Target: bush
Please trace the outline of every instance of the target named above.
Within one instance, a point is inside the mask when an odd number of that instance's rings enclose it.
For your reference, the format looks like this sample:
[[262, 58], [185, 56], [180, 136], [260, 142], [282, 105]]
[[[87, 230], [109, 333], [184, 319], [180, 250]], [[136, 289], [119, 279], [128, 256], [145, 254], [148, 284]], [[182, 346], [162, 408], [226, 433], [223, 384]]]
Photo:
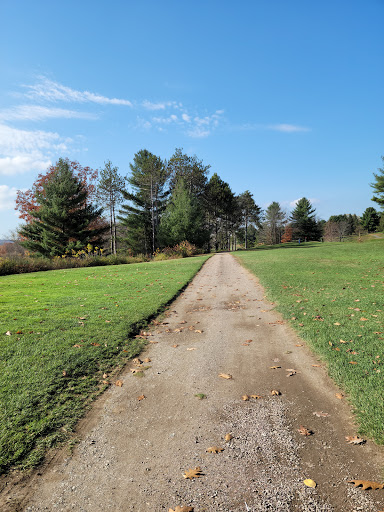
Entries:
[[153, 261], [159, 261], [168, 259], [172, 259], [188, 257], [198, 254], [202, 254], [202, 250], [198, 249], [195, 245], [190, 243], [187, 241], [183, 241], [173, 247], [167, 247], [161, 250], [157, 249], [153, 256]]

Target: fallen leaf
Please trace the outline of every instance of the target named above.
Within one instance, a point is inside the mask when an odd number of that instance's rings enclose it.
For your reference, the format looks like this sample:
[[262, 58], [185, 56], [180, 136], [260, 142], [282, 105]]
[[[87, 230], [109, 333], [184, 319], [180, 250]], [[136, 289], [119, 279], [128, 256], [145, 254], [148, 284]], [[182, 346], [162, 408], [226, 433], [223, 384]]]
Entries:
[[317, 484], [316, 483], [316, 482], [311, 479], [307, 479], [303, 481], [304, 484], [309, 487], [314, 488], [315, 488]]
[[219, 377], [226, 379], [232, 379], [232, 375], [223, 373], [222, 373], [218, 375], [220, 376]]
[[276, 389], [272, 390], [271, 391], [271, 395], [276, 396], [281, 395], [281, 392], [278, 390], [274, 390]]
[[116, 386], [121, 387], [123, 386], [123, 381], [121, 380], [117, 380], [115, 383]]
[[335, 396], [339, 399], [343, 399], [344, 397], [345, 396], [341, 393], [336, 393]]
[[355, 488], [356, 487], [362, 486], [363, 490], [366, 490], [370, 488], [373, 489], [382, 489], [384, 488], [384, 484], [380, 484], [376, 482], [371, 481], [359, 480], [350, 480], [352, 481], [348, 481], [348, 483], [353, 483]]
[[277, 369], [281, 368], [281, 366], [271, 366], [270, 369]]
[[104, 379], [108, 378], [108, 374], [104, 373], [103, 375], [103, 379]]
[[223, 451], [224, 451], [224, 449], [216, 446], [211, 447], [207, 448], [206, 452], [211, 453], [219, 453]]
[[365, 440], [361, 438], [360, 438], [356, 435], [354, 436], [345, 436], [347, 443], [357, 445], [357, 444], [361, 444], [365, 443]]
[[328, 413], [326, 413], [322, 411], [317, 411], [312, 413], [314, 414], [312, 415], [316, 415], [318, 417], [328, 417], [331, 415]]
[[185, 472], [183, 476], [187, 479], [198, 478], [202, 475], [201, 468], [199, 467], [194, 468], [196, 469], [190, 469], [186, 471]]
[[361, 316], [360, 321], [368, 321], [368, 319], [363, 317], [362, 318]]
[[77, 344], [76, 344], [72, 346], [76, 348], [81, 348], [81, 345]]
[[233, 439], [233, 438], [232, 434], [228, 433], [229, 434], [226, 434], [224, 438], [226, 442], [228, 442]]
[[168, 512], [193, 512], [194, 510], [194, 508], [193, 507], [183, 506], [177, 506], [174, 511], [171, 507]]
[[183, 320], [179, 323], [181, 324], [185, 324], [188, 322], [185, 320]]
[[341, 325], [339, 322], [335, 322], [334, 325], [338, 326]]
[[98, 343], [92, 342], [91, 345], [94, 346], [100, 346], [100, 344]]
[[358, 363], [355, 361], [349, 361], [349, 364], [355, 365]]
[[312, 431], [308, 429], [302, 425], [301, 424], [298, 430], [299, 433], [304, 436], [308, 436], [313, 435], [313, 431]]
[[62, 372], [62, 376], [65, 377], [67, 376], [67, 373], [64, 369]]
[[11, 332], [9, 331], [8, 330], [5, 334], [8, 336], [11, 336]]
[[321, 365], [319, 364], [313, 364], [310, 366], [315, 367], [321, 367]]
[[263, 397], [261, 396], [256, 394], [252, 394], [251, 396], [250, 394], [250, 398], [256, 399], [260, 399]]
[[136, 365], [137, 366], [141, 365], [143, 361], [138, 358], [134, 358], [132, 361], [132, 363]]
[[173, 348], [176, 348], [180, 345], [177, 344], [172, 345]]
[[147, 363], [151, 362], [151, 359], [150, 358], [146, 358], [142, 361], [145, 363]]
[[147, 340], [152, 344], [156, 344], [159, 342], [157, 341], [151, 340]]
[[245, 341], [247, 342], [245, 343], [250, 343], [254, 340], [251, 339], [249, 339]]
[[249, 346], [249, 343], [242, 343], [242, 346]]
[[145, 399], [146, 398], [144, 394], [140, 396], [136, 399], [139, 401], [141, 401]]
[[248, 401], [250, 397], [248, 395], [244, 395], [241, 397], [243, 401]]
[[192, 348], [188, 348], [185, 350], [190, 351], [196, 350], [196, 348], [194, 347], [190, 347]]
[[196, 333], [201, 333], [204, 331], [196, 329], [195, 332]]
[[302, 344], [297, 344], [294, 346], [298, 347], [302, 347], [304, 345]]

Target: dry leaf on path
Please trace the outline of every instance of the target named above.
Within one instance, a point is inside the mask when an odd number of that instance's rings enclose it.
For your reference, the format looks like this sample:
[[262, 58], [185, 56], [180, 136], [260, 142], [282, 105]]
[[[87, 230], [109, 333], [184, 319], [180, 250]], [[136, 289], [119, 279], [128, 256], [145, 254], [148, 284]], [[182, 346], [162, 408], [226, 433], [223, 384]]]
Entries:
[[151, 359], [148, 357], [143, 360], [144, 363], [148, 363], [151, 362]]
[[253, 394], [249, 396], [251, 397], [250, 398], [256, 399], [260, 399], [263, 397], [257, 394]]
[[316, 482], [311, 479], [307, 479], [302, 482], [308, 487], [315, 488], [317, 484], [316, 483]]
[[224, 379], [232, 379], [232, 375], [223, 373], [219, 374], [219, 378], [220, 377]]
[[137, 400], [140, 401], [144, 400], [146, 398], [145, 395], [142, 395], [138, 397]]
[[335, 397], [339, 399], [343, 399], [344, 397], [345, 396], [341, 393], [337, 393], [336, 392]]
[[316, 415], [318, 417], [328, 417], [331, 415], [328, 413], [326, 413], [322, 411], [317, 411], [312, 413], [314, 414], [312, 415]]
[[312, 431], [308, 429], [302, 425], [301, 424], [298, 430], [299, 433], [304, 436], [308, 436], [313, 435], [313, 431]]
[[123, 381], [121, 380], [117, 380], [115, 383], [116, 386], [121, 387], [123, 386]]
[[229, 433], [227, 434], [226, 434], [224, 438], [226, 442], [228, 442], [233, 439], [233, 435]]
[[281, 395], [281, 392], [279, 390], [273, 389], [275, 390], [271, 390], [271, 394], [272, 396], [276, 396]]
[[355, 488], [356, 487], [362, 486], [362, 489], [365, 490], [370, 489], [368, 488], [375, 489], [382, 489], [384, 488], [384, 484], [380, 484], [376, 482], [371, 481], [359, 480], [350, 480], [352, 481], [348, 481], [348, 483], [353, 483]]
[[365, 443], [365, 440], [361, 438], [360, 438], [356, 435], [354, 436], [345, 436], [346, 441], [350, 444], [355, 444], [353, 445], [361, 444]]
[[172, 345], [173, 348], [176, 348], [180, 345], [177, 344]]
[[191, 348], [187, 348], [186, 350], [188, 351], [192, 351], [197, 349], [193, 347]]
[[136, 358], [132, 360], [132, 363], [137, 366], [141, 365], [143, 361], [138, 358]]
[[204, 331], [197, 329], [193, 332], [197, 333], [201, 333]]
[[272, 370], [277, 369], [281, 368], [281, 366], [271, 366], [270, 369], [274, 369]]
[[299, 347], [305, 346], [302, 344], [297, 344], [294, 346]]
[[194, 508], [193, 507], [185, 506], [177, 506], [174, 510], [170, 508], [168, 512], [193, 512], [194, 510]]
[[310, 366], [315, 367], [321, 367], [321, 365], [319, 364], [313, 364]]
[[223, 451], [224, 451], [224, 449], [220, 447], [214, 446], [212, 447], [210, 447], [206, 449], [206, 452], [211, 453], [219, 453]]
[[242, 397], [241, 397], [243, 401], [248, 401], [250, 397], [247, 395], [242, 395]]
[[157, 341], [151, 340], [147, 340], [152, 344], [156, 344], [159, 342]]
[[187, 479], [199, 478], [203, 473], [201, 472], [201, 468], [199, 467], [194, 468], [196, 469], [190, 469], [186, 471], [185, 472], [183, 476]]

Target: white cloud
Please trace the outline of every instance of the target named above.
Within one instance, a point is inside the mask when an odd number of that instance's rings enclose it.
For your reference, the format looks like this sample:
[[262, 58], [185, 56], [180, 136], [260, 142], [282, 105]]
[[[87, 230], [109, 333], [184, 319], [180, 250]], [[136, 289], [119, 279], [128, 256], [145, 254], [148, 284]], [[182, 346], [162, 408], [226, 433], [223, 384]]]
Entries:
[[19, 105], [19, 106], [0, 111], [0, 121], [23, 120], [28, 120], [37, 121], [52, 118], [64, 118], [71, 119], [69, 118], [88, 119], [97, 119], [97, 116], [93, 114], [84, 112], [80, 112], [72, 110], [57, 108], [51, 108], [38, 105]]
[[211, 133], [211, 131], [197, 126], [192, 129], [187, 131], [187, 135], [194, 138], [204, 138], [210, 135]]
[[182, 118], [185, 122], [190, 123], [191, 119], [191, 118], [188, 114], [184, 113], [182, 114]]
[[4, 124], [0, 124], [0, 175], [12, 175], [19, 174], [31, 171], [41, 171], [47, 169], [51, 163], [51, 159], [59, 154], [67, 153], [70, 144], [73, 142], [70, 138], [64, 139], [59, 134], [52, 132], [23, 130], [12, 128]]
[[269, 125], [267, 128], [271, 130], [283, 132], [287, 133], [302, 132], [307, 132], [311, 130], [309, 128], [297, 125], [287, 124], [277, 124], [275, 125]]
[[[289, 206], [292, 208], [295, 208], [298, 202], [302, 197], [299, 198], [289, 202]], [[308, 198], [308, 199], [311, 204], [312, 205], [321, 203], [320, 202], [320, 200], [316, 198]]]
[[25, 85], [24, 87], [30, 91], [26, 95], [33, 99], [38, 99], [46, 101], [61, 101], [82, 103], [89, 102], [100, 104], [106, 104], [132, 106], [132, 103], [127, 99], [110, 98], [88, 91], [78, 91], [65, 86], [56, 82], [50, 80], [44, 77], [40, 77], [40, 82], [35, 85]]
[[0, 185], [0, 210], [9, 210], [15, 207], [15, 202], [17, 191], [18, 190], [14, 187], [9, 187], [6, 185]]

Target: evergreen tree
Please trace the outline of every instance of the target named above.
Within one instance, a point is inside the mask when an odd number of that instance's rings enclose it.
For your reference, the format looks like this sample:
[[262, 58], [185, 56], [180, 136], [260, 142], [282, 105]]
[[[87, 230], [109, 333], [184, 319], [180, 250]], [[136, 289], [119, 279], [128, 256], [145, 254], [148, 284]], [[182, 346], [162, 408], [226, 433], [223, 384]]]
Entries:
[[83, 183], [74, 174], [68, 160], [60, 159], [57, 164], [55, 170], [50, 179], [36, 195], [35, 201], [38, 208], [30, 212], [33, 220], [25, 226], [20, 229], [19, 233], [23, 240], [22, 245], [32, 251], [48, 257], [61, 256], [73, 250], [85, 249], [88, 243], [96, 245], [102, 245], [102, 236], [105, 231], [105, 227], [91, 227], [100, 216], [103, 211], [87, 203], [87, 191]]
[[241, 222], [244, 227], [244, 231], [245, 249], [249, 248], [248, 247], [248, 226], [259, 222], [260, 218], [261, 208], [257, 206], [253, 198], [253, 195], [247, 190], [238, 196], [238, 203], [240, 208]]
[[319, 240], [321, 235], [320, 229], [315, 217], [315, 210], [307, 198], [303, 197], [297, 203], [295, 208], [292, 212], [290, 218], [292, 225], [294, 236], [302, 241], [307, 240]]
[[123, 198], [130, 202], [122, 206], [118, 218], [126, 229], [126, 235], [123, 240], [133, 252], [154, 253], [158, 245], [158, 231], [161, 213], [165, 206], [165, 201], [168, 194], [166, 187], [168, 177], [168, 173], [161, 159], [146, 150], [141, 150], [134, 155], [134, 162], [130, 164], [131, 174], [127, 180], [133, 192], [123, 191]]
[[210, 179], [207, 185], [204, 200], [205, 198], [205, 207], [207, 223], [209, 232], [212, 234], [216, 251], [228, 242], [227, 237], [223, 234], [229, 226], [227, 220], [229, 220], [231, 212], [231, 207], [233, 207], [234, 195], [230, 188], [229, 184], [225, 182], [215, 173]]
[[[374, 173], [373, 173], [375, 178], [375, 182], [370, 185], [373, 189], [375, 194], [372, 199], [374, 201], [379, 204], [382, 210], [384, 210], [384, 167], [382, 168], [378, 168], [378, 174]], [[384, 156], [381, 157], [383, 162], [384, 164]]]
[[188, 241], [193, 244], [200, 247], [206, 243], [208, 238], [208, 234], [204, 227], [204, 214], [196, 199], [185, 186], [184, 180], [180, 177], [174, 189], [160, 221], [160, 237], [163, 245], [168, 245], [172, 246], [183, 241]]
[[286, 214], [281, 208], [279, 202], [272, 202], [268, 207], [265, 213], [264, 221], [262, 224], [262, 239], [266, 244], [271, 245], [279, 244], [284, 231], [284, 227], [286, 220]]
[[204, 194], [208, 179], [207, 176], [211, 165], [204, 165], [202, 161], [195, 156], [189, 156], [183, 153], [181, 148], [176, 148], [174, 153], [170, 159], [165, 163], [170, 179], [170, 189], [173, 190], [181, 177], [184, 181], [185, 187], [192, 195], [198, 199]]
[[116, 207], [121, 201], [123, 197], [123, 191], [125, 188], [125, 181], [118, 173], [118, 167], [113, 167], [111, 162], [107, 161], [105, 164], [105, 168], [100, 171], [100, 180], [97, 189], [97, 198], [109, 211], [109, 215], [110, 219], [109, 223], [110, 233], [110, 249], [111, 253], [116, 254], [116, 242], [117, 238], [116, 233]]
[[376, 230], [379, 225], [380, 221], [380, 217], [377, 211], [372, 207], [368, 207], [364, 212], [361, 218], [361, 226], [369, 232], [373, 232], [376, 231]]

